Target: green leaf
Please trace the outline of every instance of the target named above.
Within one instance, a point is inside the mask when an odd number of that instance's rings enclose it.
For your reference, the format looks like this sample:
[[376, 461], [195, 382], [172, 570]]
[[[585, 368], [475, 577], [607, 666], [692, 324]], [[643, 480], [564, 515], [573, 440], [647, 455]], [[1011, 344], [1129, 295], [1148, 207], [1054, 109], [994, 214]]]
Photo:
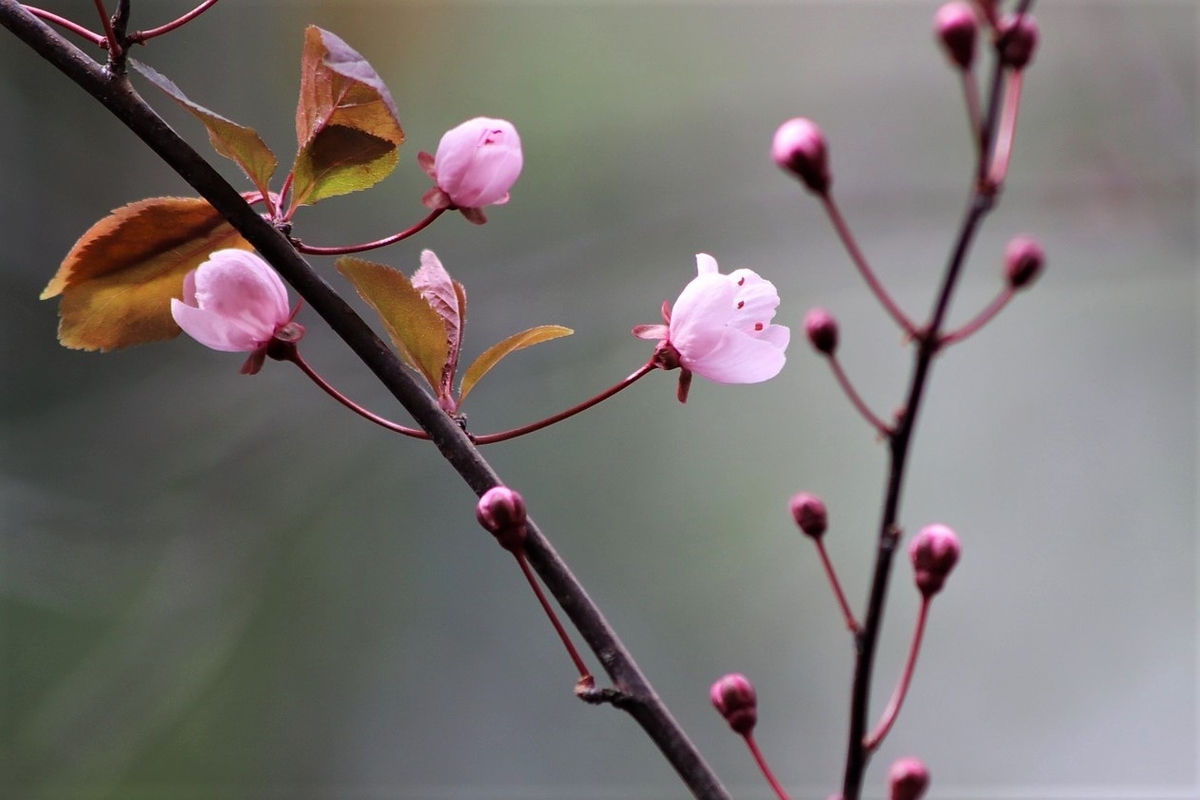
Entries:
[[173, 338], [180, 332], [170, 313], [170, 299], [181, 297], [183, 277], [216, 250], [230, 248], [253, 249], [211, 206], [200, 198], [150, 198], [116, 209], [87, 230], [72, 248], [41, 295], [41, 300], [60, 296], [58, 341], [72, 349], [108, 351], [132, 345]]
[[191, 101], [173, 82], [150, 67], [130, 58], [130, 63], [148, 80], [200, 120], [206, 127], [210, 143], [219, 154], [235, 162], [265, 197], [269, 188], [269, 182], [277, 166], [277, 158], [254, 129], [235, 123]]
[[378, 314], [398, 352], [405, 361], [423, 376], [435, 391], [439, 389], [444, 366], [448, 359], [447, 341], [444, 324], [440, 316], [419, 293], [403, 273], [387, 266], [350, 256], [344, 256], [335, 261], [337, 269], [352, 283], [358, 293]]
[[301, 84], [296, 116], [298, 152], [294, 166], [292, 209], [330, 197], [368, 188], [388, 175], [398, 162], [398, 149], [405, 139], [390, 93], [376, 72], [364, 58], [335, 35], [314, 26], [308, 26], [301, 62]]
[[514, 352], [536, 344], [573, 334], [574, 330], [556, 325], [541, 325], [513, 335], [487, 349], [468, 368], [462, 380], [458, 402], [460, 406], [469, 392], [485, 374], [493, 368], [501, 359]]

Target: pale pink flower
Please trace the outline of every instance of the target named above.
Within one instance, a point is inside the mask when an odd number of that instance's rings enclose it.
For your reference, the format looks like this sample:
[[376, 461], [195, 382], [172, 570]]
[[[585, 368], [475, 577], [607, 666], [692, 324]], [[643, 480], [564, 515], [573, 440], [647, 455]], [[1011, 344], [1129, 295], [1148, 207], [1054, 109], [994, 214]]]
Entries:
[[288, 324], [291, 316], [286, 288], [277, 273], [258, 255], [241, 249], [226, 249], [213, 252], [206, 261], [185, 276], [183, 283], [183, 300], [171, 299], [171, 316], [183, 331], [207, 347], [224, 352], [254, 352], [268, 344], [280, 328]]
[[463, 123], [443, 134], [434, 157], [425, 152], [418, 154], [418, 161], [437, 185], [425, 194], [422, 201], [428, 208], [457, 208], [472, 222], [481, 223], [486, 221], [481, 211], [484, 206], [504, 204], [510, 199], [509, 191], [519, 176], [523, 165], [523, 158], [520, 139], [515, 127], [506, 120], [478, 117]]
[[686, 383], [692, 372], [719, 383], [756, 383], [770, 379], [780, 372], [785, 362], [785, 351], [790, 339], [789, 327], [771, 324], [780, 298], [773, 284], [749, 269], [739, 269], [727, 275], [719, 273], [716, 260], [708, 254], [697, 254], [698, 275], [685, 288], [670, 310], [663, 306], [665, 324], [639, 325], [632, 330], [638, 338], [661, 340], [655, 355], [661, 367], [668, 368], [681, 367], [685, 373], [681, 377], [681, 401], [686, 397]]

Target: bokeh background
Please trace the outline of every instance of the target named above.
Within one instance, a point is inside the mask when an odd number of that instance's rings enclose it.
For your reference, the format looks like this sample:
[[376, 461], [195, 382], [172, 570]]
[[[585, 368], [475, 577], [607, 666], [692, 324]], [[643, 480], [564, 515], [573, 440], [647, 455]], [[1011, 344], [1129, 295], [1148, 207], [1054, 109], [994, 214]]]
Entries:
[[[213, 353], [186, 339], [104, 355], [68, 351], [55, 343], [55, 306], [36, 297], [76, 238], [112, 207], [190, 190], [90, 99], [6, 34], [0, 37], [0, 795], [6, 798], [678, 798], [685, 791], [630, 719], [574, 700], [570, 666], [511, 560], [474, 522], [472, 496], [429, 446], [388, 436], [337, 407], [285, 364], [243, 378], [238, 356]], [[798, 114], [817, 119], [829, 137], [837, 196], [867, 255], [911, 315], [925, 313], [965, 199], [971, 159], [959, 88], [929, 36], [935, 2], [630, 3], [225, 1], [189, 27], [136, 53], [199, 102], [259, 130], [287, 163], [302, 30], [310, 21], [337, 33], [370, 60], [391, 88], [409, 138], [397, 172], [375, 190], [301, 211], [296, 230], [311, 243], [355, 242], [384, 235], [418, 220], [427, 180], [414, 162], [449, 127], [478, 114], [511, 118], [522, 132], [527, 166], [510, 202], [481, 229], [451, 217], [377, 257], [410, 272], [428, 246], [465, 285], [471, 302], [466, 357], [534, 323], [566, 324], [576, 335], [511, 357], [474, 392], [466, 409], [479, 433], [525, 423], [582, 400], [639, 367], [651, 348], [628, 335], [692, 277], [696, 251], [757, 270], [780, 287], [780, 320], [796, 330], [807, 307], [825, 305], [841, 320], [844, 364], [872, 405], [885, 414], [901, 400], [910, 354], [858, 279], [816, 203], [768, 160], [767, 145], [778, 122]], [[1193, 798], [1200, 793], [1197, 721], [1197, 4], [1079, 1], [1038, 3], [1042, 42], [1028, 77], [1010, 181], [976, 248], [953, 313], [963, 321], [998, 291], [1001, 248], [1014, 233], [1035, 233], [1049, 252], [1046, 275], [980, 334], [940, 358], [916, 443], [902, 518], [908, 530], [939, 520], [960, 531], [964, 560], [936, 605], [908, 704], [872, 769], [873, 797], [893, 756], [919, 754], [931, 767], [936, 798]], [[759, 742], [795, 798], [823, 798], [839, 784], [852, 651], [812, 551], [791, 526], [786, 499], [801, 488], [821, 494], [832, 511], [828, 544], [856, 608], [864, 597], [886, 454], [798, 334], [783, 375], [759, 387], [696, 385], [686, 407], [674, 401], [674, 376], [654, 375], [587, 415], [486, 452], [592, 592], [680, 720], [738, 797], [768, 796], [742, 746], [708, 705], [707, 685], [726, 670], [747, 672], [761, 693]], [[347, 393], [383, 413], [403, 413], [309, 313], [308, 360]], [[900, 664], [917, 603], [904, 562], [893, 580], [875, 701], [881, 708]], [[134, 0], [134, 26], [149, 28], [187, 9], [190, 2]], [[202, 129], [145, 85], [148, 98], [199, 147]], [[43, 0], [42, 6], [91, 23], [91, 2]]]

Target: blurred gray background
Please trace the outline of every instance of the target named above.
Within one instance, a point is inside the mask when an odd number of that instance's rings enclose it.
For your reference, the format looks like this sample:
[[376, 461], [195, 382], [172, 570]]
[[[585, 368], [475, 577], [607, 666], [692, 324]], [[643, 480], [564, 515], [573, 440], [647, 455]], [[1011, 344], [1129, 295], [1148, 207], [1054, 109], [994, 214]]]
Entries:
[[[900, 401], [911, 356], [867, 293], [815, 202], [768, 160], [770, 134], [790, 115], [816, 118], [829, 138], [837, 195], [868, 256], [910, 314], [924, 315], [965, 200], [971, 157], [957, 79], [930, 40], [934, 2], [623, 3], [280, 2], [226, 0], [191, 26], [136, 53], [202, 104], [258, 130], [288, 163], [302, 28], [311, 21], [337, 33], [372, 62], [392, 90], [409, 140], [396, 173], [375, 190], [300, 211], [297, 233], [319, 245], [377, 238], [419, 220], [427, 180], [414, 161], [446, 129], [476, 114], [511, 118], [522, 133], [527, 165], [509, 203], [477, 229], [456, 216], [375, 257], [411, 272], [428, 246], [465, 285], [471, 301], [465, 360], [510, 333], [541, 322], [573, 326], [577, 335], [511, 357], [480, 385], [465, 407], [478, 433], [519, 425], [583, 400], [640, 366], [651, 347], [629, 335], [693, 276], [695, 252], [756, 270], [780, 287], [780, 319], [797, 333], [784, 374], [763, 386], [696, 384], [686, 407], [674, 401], [674, 376], [656, 374], [581, 418], [486, 452], [588, 587], [699, 746], [739, 798], [768, 796], [742, 745], [708, 705], [707, 685], [725, 671], [745, 671], [760, 690], [759, 743], [794, 798], [825, 798], [839, 783], [852, 650], [811, 548], [791, 526], [786, 499], [801, 488], [824, 496], [832, 515], [828, 545], [856, 609], [862, 606], [886, 455], [799, 334], [803, 312], [822, 304], [841, 319], [844, 364], [874, 408], [885, 415]], [[511, 560], [473, 521], [471, 494], [426, 444], [390, 437], [336, 406], [288, 366], [272, 363], [254, 379], [236, 374], [242, 357], [211, 352], [186, 339], [101, 356], [57, 346], [55, 305], [36, 298], [77, 236], [110, 209], [147, 196], [189, 194], [188, 187], [82, 93], [7, 34], [0, 36], [0, 594], [0, 795], [6, 798], [371, 798], [679, 798], [685, 791], [627, 717], [574, 700], [570, 666]], [[1048, 250], [1048, 272], [992, 325], [939, 360], [915, 448], [902, 521], [910, 531], [937, 520], [959, 530], [964, 557], [934, 611], [907, 707], [871, 771], [876, 798], [891, 758], [915, 753], [931, 767], [934, 798], [1193, 798], [1197, 796], [1197, 5], [1191, 2], [1039, 2], [1042, 43], [1029, 73], [1009, 185], [976, 246], [953, 315], [963, 321], [998, 291], [1000, 252], [1012, 234], [1035, 233]], [[320, 372], [371, 409], [403, 414], [310, 312], [303, 352]], [[893, 580], [875, 698], [882, 708], [901, 660], [917, 603], [906, 562]], [[193, 3], [133, 0], [135, 27], [161, 24]], [[200, 148], [202, 128], [142, 82], [148, 98]], [[91, 2], [43, 0], [42, 5], [94, 25]]]

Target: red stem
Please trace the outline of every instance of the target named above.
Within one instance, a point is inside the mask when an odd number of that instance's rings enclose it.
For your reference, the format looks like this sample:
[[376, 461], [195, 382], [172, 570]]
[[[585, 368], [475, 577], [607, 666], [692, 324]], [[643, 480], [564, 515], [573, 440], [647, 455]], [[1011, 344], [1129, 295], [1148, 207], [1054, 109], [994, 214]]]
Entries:
[[570, 639], [564, 627], [558, 619], [552, 607], [549, 603], [528, 564], [523, 551], [517, 550], [514, 554], [526, 579], [551, 623], [579, 673], [581, 684], [594, 684], [594, 679]]
[[855, 635], [859, 633], [860, 627], [852, 611], [849, 606], [831, 561], [824, 546], [822, 539], [813, 537], [813, 540], [827, 577], [833, 590], [848, 629]]
[[998, 314], [1007, 304], [1015, 294], [1014, 289], [1010, 286], [1006, 286], [999, 295], [994, 298], [991, 303], [972, 319], [956, 330], [942, 336], [940, 342], [942, 346], [958, 343], [976, 332]]
[[857, 268], [873, 293], [884, 308], [905, 333], [912, 337], [916, 336], [916, 329], [895, 303], [877, 278], [860, 250], [852, 233], [843, 218], [830, 192], [827, 191], [819, 196], [834, 227]]
[[33, 15], [52, 24], [57, 25], [83, 38], [100, 47], [107, 47], [107, 41], [105, 37], [90, 30], [70, 20], [36, 7], [24, 5], [24, 9]]
[[830, 353], [827, 359], [838, 383], [854, 407], [859, 413], [877, 432], [881, 437], [886, 438], [891, 434], [892, 429], [869, 409], [848, 378], [835, 355]]
[[293, 242], [298, 251], [306, 254], [327, 256], [352, 254], [380, 248], [398, 242], [415, 234], [429, 225], [448, 209], [442, 208], [433, 211], [422, 220], [409, 228], [387, 237], [371, 242], [355, 245], [324, 247], [306, 245], [298, 240]]
[[962, 81], [965, 102], [967, 109], [969, 123], [971, 131], [971, 137], [977, 148], [981, 147], [983, 142], [982, 138], [983, 122], [975, 76], [973, 69], [962, 69], [960, 73]]
[[930, 597], [923, 595], [919, 609], [915, 628], [905, 664], [899, 680], [878, 724], [871, 734], [864, 739], [863, 746], [869, 751], [876, 750], [895, 722], [910, 685], [921, 643], [930, 604]]
[[1002, 115], [996, 138], [996, 144], [989, 173], [989, 181], [994, 186], [999, 186], [1006, 178], [1011, 154], [1019, 108], [1023, 71], [1015, 70], [1010, 73], [1006, 85]]
[[173, 21], [149, 30], [136, 32], [129, 37], [130, 42], [141, 43], [170, 32], [195, 19], [218, 2], [218, 0], [205, 0], [195, 8]]
[[478, 436], [470, 435], [472, 442], [477, 445], [484, 445], [504, 441], [542, 429], [586, 410], [623, 390], [657, 367], [653, 359], [618, 383], [596, 396], [573, 407], [540, 421], [506, 431]]
[[406, 427], [393, 422], [371, 412], [353, 402], [321, 377], [299, 354], [298, 350], [293, 347], [285, 358], [297, 366], [324, 391], [340, 403], [355, 413], [372, 422], [386, 429], [409, 437], [426, 440], [430, 438], [429, 434], [422, 430]]
[[120, 44], [117, 40], [116, 34], [113, 28], [111, 19], [105, 7], [103, 0], [94, 0], [94, 4], [101, 19], [105, 37], [110, 55], [110, 60], [121, 53], [121, 48]]
[[753, 737], [752, 733], [746, 733], [744, 736], [745, 741], [758, 767], [778, 799], [779, 800], [789, 800], [788, 795], [770, 770]]

